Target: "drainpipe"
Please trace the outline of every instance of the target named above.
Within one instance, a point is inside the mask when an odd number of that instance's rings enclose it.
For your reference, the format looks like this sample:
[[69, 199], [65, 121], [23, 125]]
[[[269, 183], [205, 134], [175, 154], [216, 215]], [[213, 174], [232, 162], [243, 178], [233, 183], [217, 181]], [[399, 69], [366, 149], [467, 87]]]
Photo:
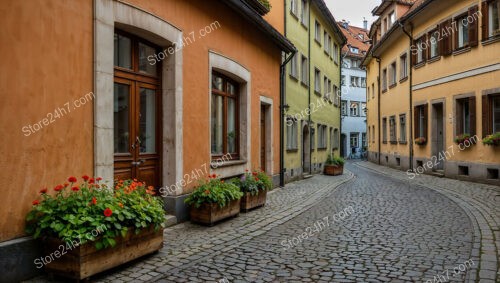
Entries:
[[413, 39], [413, 26], [410, 26], [411, 29], [409, 33], [405, 28], [404, 24], [400, 22], [399, 25], [402, 30], [407, 36], [409, 39], [409, 61], [408, 59], [409, 65], [409, 121], [410, 121], [409, 126], [410, 131], [409, 136], [409, 148], [410, 170], [413, 170], [413, 157], [414, 153], [413, 140], [413, 111], [412, 88], [412, 81], [413, 67], [412, 69], [413, 64], [412, 59], [411, 50]]
[[311, 121], [311, 114], [312, 114], [310, 110], [311, 96], [311, 58], [311, 20], [310, 22], [311, 16], [311, 6], [309, 1], [308, 4], [308, 59], [308, 70], [309, 74], [308, 75], [308, 85], [309, 83], [308, 92], [308, 103], [307, 107], [309, 111], [308, 120], [310, 148], [309, 149], [309, 174], [312, 174], [312, 148], [313, 142], [311, 138], [312, 134]]
[[[284, 169], [285, 171], [284, 162], [284, 125], [286, 101], [285, 100], [285, 68], [287, 64], [293, 57], [297, 52], [296, 50], [291, 53], [290, 57], [286, 57], [284, 62], [280, 66], [280, 162], [279, 160], [280, 168], [280, 177], [279, 186], [283, 188], [285, 184], [284, 179]], [[286, 23], [286, 13], [284, 19], [284, 32], [285, 38], [287, 34]], [[285, 12], [286, 10], [286, 0], [285, 3]]]
[[[343, 144], [341, 140], [342, 132], [342, 111], [341, 106], [342, 101], [341, 97], [342, 93], [342, 76], [343, 56], [338, 56], [340, 57], [339, 62], [339, 66], [340, 70], [339, 75], [339, 93], [334, 95], [338, 95], [340, 99], [339, 100], [339, 119], [340, 123], [339, 130], [339, 157], [345, 157], [342, 155], [343, 151]], [[342, 55], [342, 49], [345, 45], [345, 42], [343, 45], [339, 47], [339, 54]]]
[[379, 139], [378, 144], [378, 163], [380, 166], [381, 162], [381, 145], [382, 141], [381, 130], [381, 119], [380, 115], [381, 101], [380, 103], [381, 95], [381, 89], [380, 91], [381, 81], [380, 77], [381, 73], [381, 61], [380, 57], [377, 57], [372, 54], [372, 57], [375, 58], [378, 64], [377, 88], [378, 89], [377, 94], [377, 116], [378, 123], [377, 121], [378, 127], [378, 135]]

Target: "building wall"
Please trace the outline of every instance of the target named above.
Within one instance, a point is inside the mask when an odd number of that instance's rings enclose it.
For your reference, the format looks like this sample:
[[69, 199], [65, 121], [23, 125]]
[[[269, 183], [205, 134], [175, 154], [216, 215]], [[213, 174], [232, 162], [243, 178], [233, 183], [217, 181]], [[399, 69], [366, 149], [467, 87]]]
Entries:
[[[496, 184], [500, 184], [499, 178], [492, 179], [489, 170], [500, 170], [500, 157], [497, 147], [485, 145], [481, 142], [483, 121], [482, 96], [486, 93], [500, 93], [500, 86], [498, 79], [500, 72], [498, 54], [500, 54], [500, 46], [498, 41], [482, 43], [481, 17], [476, 17], [478, 28], [478, 46], [455, 52], [448, 56], [442, 56], [413, 68], [413, 106], [428, 104], [427, 134], [428, 138], [426, 145], [414, 145], [414, 156], [413, 167], [427, 173], [438, 170], [435, 160], [444, 159], [443, 175], [450, 177]], [[414, 38], [417, 38], [435, 28], [441, 22], [467, 11], [471, 7], [477, 4], [480, 12], [481, 1], [471, 0], [457, 2], [435, 1], [412, 19]], [[458, 134], [456, 129], [457, 117], [456, 98], [475, 96], [476, 129], [477, 143], [469, 147], [460, 146], [453, 141]], [[408, 87], [409, 82], [405, 81], [381, 94], [381, 104], [380, 119], [391, 115], [407, 113], [407, 138], [409, 138], [410, 118], [415, 126], [414, 118], [409, 116]], [[396, 31], [376, 53], [380, 53], [382, 70], [393, 60], [397, 60], [399, 73], [399, 55], [406, 50], [411, 55], [408, 38], [400, 31]], [[393, 144], [389, 142], [381, 145], [381, 163], [387, 165], [404, 169], [409, 169], [409, 144]], [[442, 103], [444, 114], [444, 144], [442, 151], [437, 150], [437, 141], [436, 114], [433, 107]], [[368, 64], [368, 85], [377, 84], [378, 66], [374, 57]], [[377, 108], [377, 99], [373, 99], [368, 102], [368, 125], [374, 125], [377, 132], [377, 111], [370, 111]], [[378, 144], [382, 138], [377, 136], [369, 145], [371, 161], [378, 162]], [[468, 168], [468, 176], [459, 171], [459, 165]], [[397, 121], [397, 136], [399, 136], [399, 121]], [[397, 166], [396, 158], [400, 158], [400, 166]], [[408, 174], [410, 178], [417, 176]]]

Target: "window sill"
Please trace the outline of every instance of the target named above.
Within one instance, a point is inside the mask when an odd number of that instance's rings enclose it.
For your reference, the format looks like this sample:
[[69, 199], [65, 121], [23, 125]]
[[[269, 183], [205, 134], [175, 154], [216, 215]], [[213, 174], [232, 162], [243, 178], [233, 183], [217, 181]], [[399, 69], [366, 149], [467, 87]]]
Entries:
[[400, 83], [402, 83], [408, 80], [408, 76], [405, 77], [400, 79], [399, 82]]
[[408, 143], [405, 141], [399, 141], [399, 144], [403, 144], [405, 145]]
[[397, 144], [399, 142], [395, 141], [390, 141], [390, 144]]
[[387, 144], [387, 141], [384, 141], [381, 143], [386, 144]]
[[465, 47], [463, 47], [459, 49], [454, 50], [452, 54], [454, 55], [452, 56], [455, 56], [471, 51], [471, 47], [467, 46]]
[[293, 11], [291, 11], [290, 9], [290, 15], [297, 20], [299, 20], [298, 14], [297, 16]]
[[304, 29], [308, 30], [308, 26], [302, 21], [301, 20], [301, 25]]
[[426, 63], [427, 62], [424, 61], [420, 62], [414, 65], [414, 68], [417, 69], [423, 67]]
[[286, 152], [293, 153], [299, 152], [298, 151], [297, 147], [296, 149], [287, 149]]
[[297, 82], [299, 81], [299, 79], [291, 74], [289, 74], [289, 77], [293, 80]]
[[442, 56], [438, 55], [433, 57], [429, 59], [428, 60], [427, 62], [429, 63], [429, 64], [440, 60], [442, 58], [440, 57]]
[[308, 84], [302, 81], [301, 80], [301, 85], [306, 88], [308, 88]]
[[321, 97], [322, 95], [318, 90], [314, 90], [314, 93], [319, 96]]
[[318, 151], [325, 151], [328, 149], [325, 147], [323, 148], [318, 148]]
[[326, 51], [328, 50], [324, 50], [324, 54], [329, 58], [330, 58], [330, 56], [328, 52]]
[[390, 89], [394, 88], [397, 84], [398, 83], [394, 83], [390, 85], [389, 84], [389, 89]]
[[481, 41], [482, 45], [484, 46], [498, 42], [500, 42], [500, 34], [498, 35], [493, 36]]
[[386, 93], [387, 91], [387, 89], [384, 89], [383, 88], [382, 93]]
[[226, 161], [222, 163], [224, 164], [218, 164], [217, 162], [211, 161], [210, 166], [210, 167], [215, 169], [216, 168], [220, 168], [227, 167], [231, 166], [244, 164], [247, 163], [247, 160], [232, 160], [230, 161]]
[[318, 44], [321, 48], [322, 45], [320, 41], [316, 38], [315, 39], [316, 44]]

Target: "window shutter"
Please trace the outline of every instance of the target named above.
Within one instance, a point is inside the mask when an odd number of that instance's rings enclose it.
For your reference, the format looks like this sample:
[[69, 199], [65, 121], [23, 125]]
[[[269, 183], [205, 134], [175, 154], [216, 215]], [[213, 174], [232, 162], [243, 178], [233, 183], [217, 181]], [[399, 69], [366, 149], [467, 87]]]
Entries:
[[444, 22], [443, 23], [443, 30], [441, 30], [442, 35], [444, 33], [442, 42], [443, 46], [442, 54], [445, 56], [451, 55], [452, 51], [452, 35], [451, 30], [452, 32], [452, 27], [451, 23], [452, 23], [451, 19], [449, 19]]
[[486, 40], [489, 36], [489, 31], [488, 27], [489, 21], [488, 7], [488, 3], [487, 1], [483, 1], [481, 4], [482, 21], [481, 28], [482, 36], [482, 40]]
[[488, 95], [483, 95], [482, 98], [482, 134], [483, 138], [492, 133], [492, 129], [491, 125], [492, 119], [490, 118], [491, 116], [491, 112], [490, 99]]
[[413, 40], [412, 45], [413, 46], [413, 50], [410, 50], [411, 54], [411, 65], [409, 66], [415, 66], [417, 63], [417, 54], [418, 50], [417, 41], [415, 40]]
[[426, 48], [422, 48], [423, 50], [422, 49], [422, 54], [423, 62], [426, 62], [427, 54], [430, 53], [428, 49], [429, 49], [429, 46], [426, 44], [430, 43], [428, 41], [428, 37], [426, 33], [423, 37], [422, 35], [422, 43], [423, 41], [426, 45]]
[[470, 120], [470, 135], [473, 136], [476, 134], [476, 100], [475, 96], [471, 96], [473, 97], [469, 97], [469, 102]]
[[456, 114], [455, 123], [456, 135], [464, 134], [463, 133], [463, 105], [461, 101], [462, 100], [456, 100]]
[[431, 51], [430, 53], [431, 45], [431, 33], [427, 33], [429, 34], [426, 34], [426, 40], [427, 38], [426, 45], [427, 49], [426, 47], [427, 57], [426, 55], [427, 60], [431, 59]]
[[413, 111], [414, 117], [414, 139], [418, 138], [420, 137], [419, 128], [420, 128], [419, 121], [420, 123], [419, 114], [419, 107], [417, 106], [415, 107], [414, 108], [414, 113]]
[[428, 133], [427, 135], [428, 129], [427, 131], [428, 121], [428, 104], [426, 104], [421, 107], [424, 107], [424, 124], [423, 128], [424, 132], [423, 134], [425, 139], [427, 140], [428, 138]]
[[470, 8], [468, 13], [471, 18], [473, 19], [472, 23], [469, 24], [469, 44], [472, 48], [478, 45], [478, 24], [476, 20], [475, 16], [477, 16], [478, 7], [477, 5]]

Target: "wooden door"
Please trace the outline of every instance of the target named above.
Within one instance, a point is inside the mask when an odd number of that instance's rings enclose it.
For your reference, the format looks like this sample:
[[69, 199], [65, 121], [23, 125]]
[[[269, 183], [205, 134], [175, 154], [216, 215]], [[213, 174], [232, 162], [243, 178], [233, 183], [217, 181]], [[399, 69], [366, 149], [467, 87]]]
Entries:
[[266, 107], [262, 105], [261, 106], [261, 117], [260, 121], [261, 135], [261, 142], [260, 149], [261, 155], [260, 153], [261, 163], [261, 169], [262, 171], [266, 171], [266, 139], [267, 141], [266, 134], [265, 115]]

